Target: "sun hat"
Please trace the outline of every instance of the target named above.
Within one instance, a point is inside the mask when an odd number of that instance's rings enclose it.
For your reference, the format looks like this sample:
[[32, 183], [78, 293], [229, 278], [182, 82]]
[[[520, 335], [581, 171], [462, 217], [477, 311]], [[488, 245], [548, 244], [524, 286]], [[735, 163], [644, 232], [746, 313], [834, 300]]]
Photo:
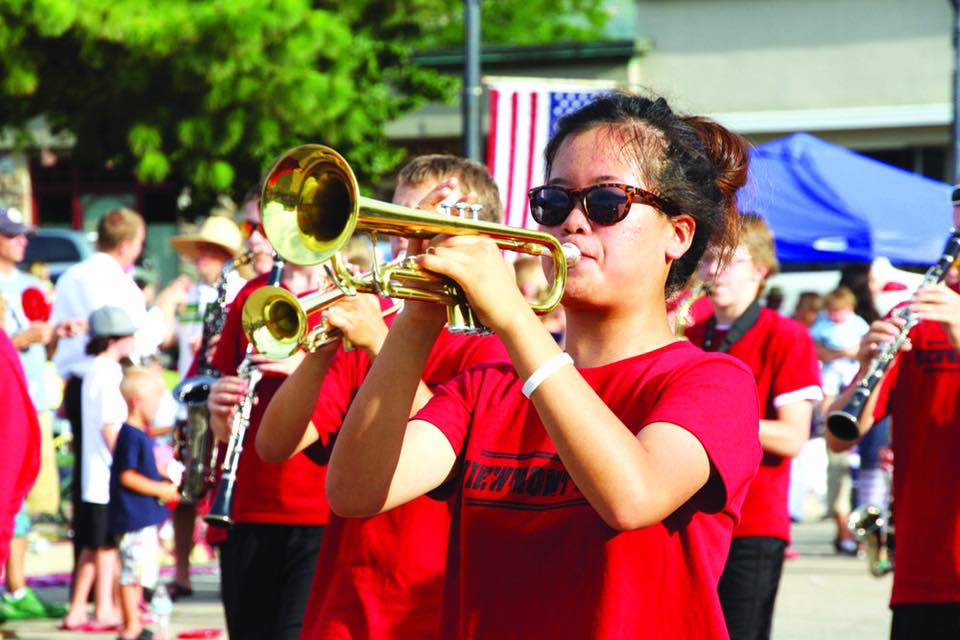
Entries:
[[198, 245], [202, 243], [211, 244], [221, 247], [233, 257], [240, 255], [243, 251], [243, 236], [237, 224], [229, 218], [222, 216], [209, 216], [202, 224], [196, 233], [176, 236], [169, 240], [171, 246], [179, 253], [187, 259], [195, 258]]

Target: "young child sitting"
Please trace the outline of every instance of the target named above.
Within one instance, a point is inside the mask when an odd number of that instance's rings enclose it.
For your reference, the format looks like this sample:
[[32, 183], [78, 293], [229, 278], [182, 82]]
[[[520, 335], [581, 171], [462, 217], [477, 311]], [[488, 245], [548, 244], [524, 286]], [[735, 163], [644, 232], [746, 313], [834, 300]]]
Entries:
[[110, 531], [118, 537], [121, 562], [120, 583], [120, 597], [123, 620], [123, 629], [120, 638], [130, 640], [151, 638], [152, 634], [141, 624], [139, 608], [144, 586], [154, 587], [157, 583], [159, 542], [157, 526], [170, 515], [164, 503], [178, 500], [177, 487], [162, 477], [157, 470], [151, 442], [145, 431], [156, 416], [164, 389], [163, 380], [157, 372], [146, 368], [131, 368], [125, 373], [120, 389], [128, 409], [128, 418], [121, 428], [116, 441], [111, 472], [109, 518]]

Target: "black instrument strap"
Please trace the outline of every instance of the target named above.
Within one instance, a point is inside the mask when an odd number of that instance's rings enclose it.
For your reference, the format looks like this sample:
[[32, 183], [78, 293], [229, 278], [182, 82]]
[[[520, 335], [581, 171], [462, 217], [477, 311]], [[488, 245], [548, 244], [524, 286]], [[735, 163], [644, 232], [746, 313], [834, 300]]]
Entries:
[[[758, 301], [754, 300], [750, 305], [734, 322], [730, 327], [722, 342], [715, 350], [718, 352], [727, 352], [731, 346], [745, 334], [758, 320], [760, 313], [760, 306]], [[714, 335], [716, 328], [716, 316], [712, 315], [709, 319], [705, 328], [703, 347], [704, 351], [710, 351], [713, 344]]]

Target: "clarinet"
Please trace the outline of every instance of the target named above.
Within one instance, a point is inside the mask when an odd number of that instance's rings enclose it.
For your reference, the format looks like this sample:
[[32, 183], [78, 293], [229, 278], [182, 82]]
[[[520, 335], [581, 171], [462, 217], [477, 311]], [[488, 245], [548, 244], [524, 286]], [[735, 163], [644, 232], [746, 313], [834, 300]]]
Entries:
[[[853, 394], [848, 402], [842, 409], [829, 413], [827, 419], [827, 428], [838, 440], [849, 441], [855, 440], [860, 436], [859, 419], [871, 394], [895, 359], [907, 339], [912, 328], [918, 323], [918, 319], [908, 306], [904, 306], [893, 312], [892, 316], [901, 318], [906, 322], [893, 341], [882, 345], [870, 363], [866, 372], [857, 383]], [[921, 288], [942, 282], [950, 267], [960, 255], [960, 227], [951, 230], [951, 235], [940, 258], [925, 274], [918, 288]]]
[[175, 448], [184, 467], [179, 491], [182, 503], [195, 504], [213, 485], [215, 467], [218, 451], [209, 430], [209, 415], [206, 404], [210, 388], [220, 374], [209, 361], [208, 354], [212, 337], [221, 333], [225, 321], [227, 282], [229, 275], [239, 267], [249, 263], [253, 257], [253, 252], [248, 252], [224, 264], [216, 284], [216, 300], [206, 306], [202, 322], [203, 326], [196, 373], [180, 382], [173, 392], [174, 398], [186, 405], [187, 419], [178, 424], [175, 433]]
[[[256, 394], [256, 388], [262, 377], [260, 370], [252, 364], [251, 357], [255, 351], [252, 344], [248, 342], [244, 357], [237, 369], [237, 376], [247, 381], [246, 393], [231, 421], [231, 431], [226, 447], [224, 459], [221, 469], [221, 477], [209, 511], [203, 518], [210, 525], [226, 528], [234, 524], [231, 515], [233, 497], [238, 468], [246, 434], [249, 428]], [[269, 279], [270, 286], [278, 286], [282, 272], [284, 262], [275, 254], [274, 264]]]

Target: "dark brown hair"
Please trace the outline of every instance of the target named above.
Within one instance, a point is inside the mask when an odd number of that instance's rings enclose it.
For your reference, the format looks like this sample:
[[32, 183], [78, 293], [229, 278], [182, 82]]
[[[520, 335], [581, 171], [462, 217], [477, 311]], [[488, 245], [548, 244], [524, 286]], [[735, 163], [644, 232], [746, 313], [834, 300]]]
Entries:
[[420, 185], [428, 182], [444, 180], [454, 176], [461, 182], [461, 189], [464, 193], [473, 192], [477, 195], [477, 201], [482, 207], [478, 215], [480, 219], [492, 222], [502, 222], [503, 208], [498, 187], [484, 166], [476, 162], [448, 154], [429, 154], [416, 157], [403, 167], [397, 177], [397, 182], [412, 185]]
[[598, 127], [607, 127], [619, 133], [623, 143], [623, 151], [635, 160], [648, 189], [669, 200], [680, 214], [690, 215], [697, 223], [690, 249], [671, 265], [665, 286], [666, 295], [671, 295], [685, 286], [708, 246], [716, 246], [724, 256], [735, 248], [738, 219], [737, 190], [747, 182], [748, 144], [743, 138], [711, 120], [700, 116], [682, 116], [674, 112], [663, 98], [652, 98], [624, 92], [614, 92], [599, 97], [579, 110], [561, 118], [545, 150], [546, 167], [548, 177], [559, 148], [567, 138]]

